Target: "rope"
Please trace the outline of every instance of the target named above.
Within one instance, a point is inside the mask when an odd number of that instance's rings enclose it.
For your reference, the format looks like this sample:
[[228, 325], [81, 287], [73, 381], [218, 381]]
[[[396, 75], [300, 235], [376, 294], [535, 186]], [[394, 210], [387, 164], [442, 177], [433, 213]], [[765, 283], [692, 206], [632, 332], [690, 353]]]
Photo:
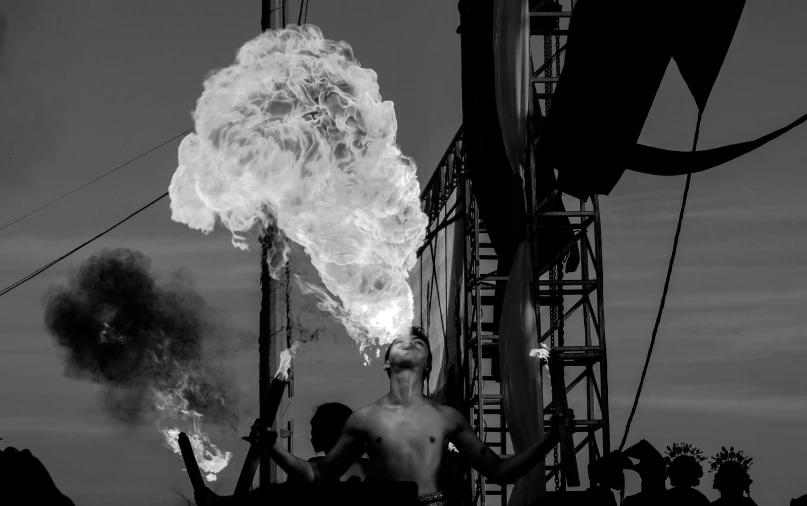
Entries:
[[[309, 0], [301, 0], [300, 7], [298, 17], [298, 26], [301, 26], [307, 22], [307, 15]], [[305, 14], [303, 14], [303, 9], [305, 6]]]
[[298, 26], [301, 26], [302, 24], [303, 8], [306, 2], [306, 0], [302, 0], [300, 4], [300, 7], [298, 17]]
[[[552, 51], [552, 40], [550, 36], [546, 36], [544, 39], [544, 73], [545, 77], [549, 78], [553, 77], [553, 70], [551, 65]], [[545, 85], [545, 92], [548, 97], [551, 97], [553, 91], [553, 87], [552, 83], [548, 82]], [[548, 116], [548, 113], [551, 106], [551, 98], [547, 98], [545, 100], [545, 115]]]
[[147, 155], [174, 140], [193, 131], [193, 128], [192, 128], [175, 136], [168, 140], [128, 161], [75, 189], [42, 206], [7, 224], [0, 228], [1, 231], [30, 216], [44, 209], [95, 182], [113, 173], [122, 168]]
[[[650, 345], [641, 375], [640, 381], [632, 408], [627, 422], [625, 431], [618, 450], [622, 451], [628, 436], [632, 421], [635, 414], [655, 342], [661, 318], [664, 308], [677, 248], [691, 180], [691, 172], [687, 176], [676, 230], [674, 238], [673, 246], [659, 308], [653, 330]], [[696, 151], [702, 114], [702, 110], [699, 110], [693, 143], [692, 152]]]
[[[555, 348], [555, 329], [557, 325], [558, 315], [558, 307], [550, 302], [550, 347]], [[560, 491], [562, 486], [560, 478], [560, 473], [558, 470], [559, 462], [558, 445], [553, 445], [553, 465], [555, 469], [554, 481], [555, 491]], [[549, 268], [549, 280], [553, 281], [557, 279], [557, 270], [555, 265]], [[551, 284], [549, 290], [550, 296], [555, 296], [559, 285]], [[558, 400], [553, 398], [553, 402]], [[538, 296], [540, 299], [540, 291]], [[554, 403], [557, 407], [557, 402]]]
[[0, 296], [2, 296], [28, 281], [74, 253], [112, 230], [146, 209], [167, 196], [168, 196], [168, 191], [158, 198], [147, 204], [117, 223], [111, 227], [85, 242], [72, 250], [18, 281], [0, 291]]

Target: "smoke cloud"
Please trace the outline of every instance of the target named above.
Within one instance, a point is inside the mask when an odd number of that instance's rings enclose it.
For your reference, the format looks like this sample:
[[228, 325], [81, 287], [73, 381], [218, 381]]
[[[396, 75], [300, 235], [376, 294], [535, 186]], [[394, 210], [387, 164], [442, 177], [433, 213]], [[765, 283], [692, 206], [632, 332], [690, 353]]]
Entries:
[[142, 253], [126, 249], [105, 249], [88, 259], [70, 275], [67, 285], [52, 288], [45, 297], [45, 321], [47, 330], [66, 353], [66, 375], [103, 385], [102, 404], [113, 419], [126, 424], [136, 424], [153, 411], [153, 391], [174, 387], [179, 382], [187, 383], [186, 395], [190, 407], [205, 416], [207, 420], [234, 426], [237, 421], [235, 413], [239, 395], [236, 384], [221, 366], [217, 351], [227, 329], [222, 320], [195, 290], [190, 275], [179, 271], [161, 279], [152, 273], [150, 259]]

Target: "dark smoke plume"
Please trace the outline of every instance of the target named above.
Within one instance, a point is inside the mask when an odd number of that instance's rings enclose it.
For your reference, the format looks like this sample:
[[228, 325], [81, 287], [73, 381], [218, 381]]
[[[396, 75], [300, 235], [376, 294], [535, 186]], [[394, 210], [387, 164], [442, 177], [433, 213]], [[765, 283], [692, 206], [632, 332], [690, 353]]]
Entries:
[[114, 419], [127, 424], [137, 424], [153, 407], [153, 389], [171, 388], [184, 379], [189, 387], [186, 395], [191, 408], [206, 416], [207, 421], [235, 425], [238, 390], [217, 360], [215, 352], [227, 331], [214, 311], [196, 291], [188, 274], [177, 272], [166, 278], [155, 277], [151, 272], [151, 260], [142, 253], [126, 249], [105, 249], [90, 258], [71, 274], [66, 286], [52, 288], [46, 296], [45, 324], [58, 345], [66, 351], [66, 374], [105, 386], [102, 401], [106, 410]]

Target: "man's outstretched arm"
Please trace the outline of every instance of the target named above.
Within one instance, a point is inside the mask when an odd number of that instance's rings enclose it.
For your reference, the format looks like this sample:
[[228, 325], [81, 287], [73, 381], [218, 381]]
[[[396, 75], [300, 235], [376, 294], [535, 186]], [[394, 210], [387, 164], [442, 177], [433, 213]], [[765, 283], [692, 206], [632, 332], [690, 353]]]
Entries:
[[479, 439], [466, 419], [456, 410], [449, 408], [456, 427], [452, 440], [462, 456], [476, 469], [487, 478], [497, 483], [511, 483], [525, 474], [543, 460], [548, 453], [558, 441], [557, 431], [551, 428], [541, 437], [539, 441], [524, 451], [510, 457], [502, 458], [492, 450]]
[[326, 456], [313, 463], [299, 458], [291, 454], [278, 442], [276, 432], [266, 428], [267, 439], [273, 440], [268, 448], [271, 457], [286, 473], [299, 479], [306, 483], [312, 483], [323, 479], [338, 478], [348, 470], [354, 461], [358, 459], [364, 452], [364, 446], [358, 430], [358, 420], [355, 412], [347, 421], [336, 445], [330, 450]]

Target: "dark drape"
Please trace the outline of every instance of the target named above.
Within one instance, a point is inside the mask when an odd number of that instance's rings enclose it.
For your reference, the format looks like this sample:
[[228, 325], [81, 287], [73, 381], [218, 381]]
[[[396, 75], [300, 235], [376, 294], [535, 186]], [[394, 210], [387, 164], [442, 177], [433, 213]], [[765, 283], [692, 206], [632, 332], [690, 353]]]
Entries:
[[617, 4], [600, 0], [579, 0], [571, 21], [565, 63], [537, 151], [544, 161], [558, 170], [558, 188], [579, 198], [610, 193], [626, 169], [655, 174], [674, 175], [706, 170], [745, 154], [800, 124], [802, 119], [756, 140], [696, 153], [669, 151], [638, 145], [637, 141], [669, 62], [674, 59], [700, 111], [704, 109], [730, 45], [744, 6], [745, 0], [712, 0], [695, 4], [685, 2], [625, 0]]

